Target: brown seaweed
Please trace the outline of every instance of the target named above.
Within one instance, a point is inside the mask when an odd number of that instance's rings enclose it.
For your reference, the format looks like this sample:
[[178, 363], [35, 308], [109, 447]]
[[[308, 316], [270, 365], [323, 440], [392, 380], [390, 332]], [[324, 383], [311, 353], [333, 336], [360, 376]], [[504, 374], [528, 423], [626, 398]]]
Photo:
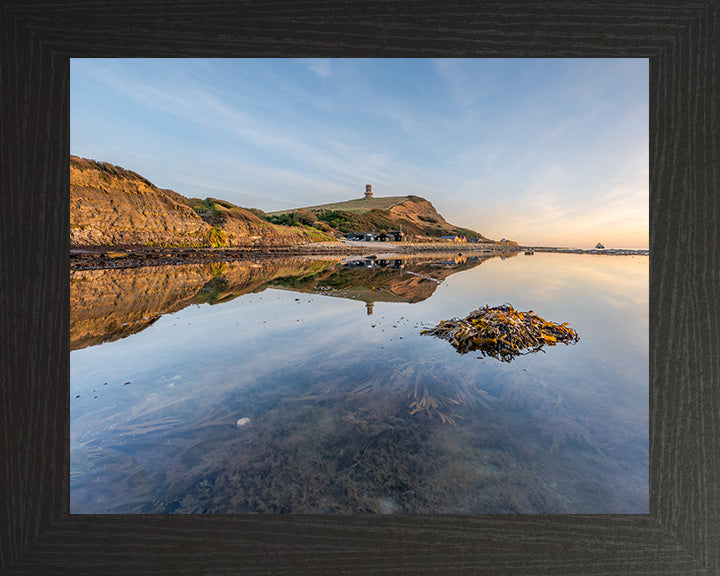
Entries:
[[443, 321], [431, 329], [422, 330], [420, 334], [428, 334], [447, 340], [462, 354], [478, 351], [484, 356], [489, 356], [507, 362], [520, 355], [539, 351], [546, 345], [553, 346], [559, 343], [567, 344], [576, 343], [580, 337], [566, 322], [559, 324], [549, 321], [537, 315], [531, 310], [527, 312], [518, 311], [508, 304], [496, 307], [485, 306], [474, 311], [464, 318]]
[[426, 417], [431, 420], [436, 418], [443, 422], [456, 426], [456, 420], [464, 417], [456, 412], [466, 406], [473, 407], [480, 405], [493, 410], [495, 401], [473, 381], [467, 381], [433, 358], [423, 361], [408, 363], [405, 367], [394, 366], [384, 374], [375, 373], [373, 379], [359, 384], [346, 396], [351, 400], [376, 394], [382, 391], [386, 394], [389, 388], [396, 391], [400, 394], [393, 398], [393, 402], [407, 403], [407, 408], [411, 416]]

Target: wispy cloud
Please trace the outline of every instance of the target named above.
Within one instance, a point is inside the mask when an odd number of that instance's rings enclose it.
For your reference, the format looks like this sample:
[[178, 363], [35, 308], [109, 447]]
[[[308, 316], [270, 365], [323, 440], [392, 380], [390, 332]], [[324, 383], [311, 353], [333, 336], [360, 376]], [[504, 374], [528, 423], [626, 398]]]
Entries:
[[216, 195], [233, 202], [270, 210], [358, 197], [367, 182], [381, 195], [419, 194], [428, 198], [448, 220], [494, 237], [509, 237], [526, 243], [555, 242], [603, 231], [602, 242], [611, 243], [605, 233], [613, 229], [648, 235], [647, 102], [641, 85], [643, 67], [623, 63], [621, 75], [610, 60], [594, 66], [575, 62], [454, 60], [400, 62], [379, 60], [337, 61], [331, 59], [253, 60], [214, 61], [76, 60], [71, 63], [73, 100], [84, 104], [73, 108], [73, 144], [103, 160], [121, 163], [142, 160], [135, 169], [162, 187], [172, 187], [182, 193]]
[[329, 59], [314, 58], [312, 59], [306, 59], [305, 61], [309, 69], [321, 78], [325, 78], [329, 77], [332, 73], [332, 65]]
[[441, 81], [445, 83], [458, 104], [465, 110], [471, 108], [479, 98], [489, 93], [489, 87], [483, 87], [477, 84], [477, 79], [463, 69], [462, 60], [452, 59], [434, 59], [433, 62], [435, 72]]

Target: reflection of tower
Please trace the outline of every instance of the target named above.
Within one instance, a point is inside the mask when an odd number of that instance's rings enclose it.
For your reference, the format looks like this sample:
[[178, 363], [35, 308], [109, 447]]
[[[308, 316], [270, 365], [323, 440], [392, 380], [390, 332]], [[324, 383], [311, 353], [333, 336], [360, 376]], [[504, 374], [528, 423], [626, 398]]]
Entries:
[[367, 184], [366, 187], [365, 196], [366, 198], [370, 198], [373, 196], [372, 189], [370, 184]]
[[368, 302], [367, 301], [366, 306], [367, 315], [372, 315], [373, 313], [374, 303], [372, 302]]

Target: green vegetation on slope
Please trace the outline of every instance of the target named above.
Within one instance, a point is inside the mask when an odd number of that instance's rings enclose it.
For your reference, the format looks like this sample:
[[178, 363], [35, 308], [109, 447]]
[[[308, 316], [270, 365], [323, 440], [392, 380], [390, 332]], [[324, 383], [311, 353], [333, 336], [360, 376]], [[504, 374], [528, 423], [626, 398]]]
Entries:
[[486, 240], [482, 235], [472, 230], [448, 224], [429, 202], [417, 195], [361, 198], [347, 201], [272, 212], [262, 216], [271, 223], [286, 225], [305, 225], [338, 235], [349, 233], [371, 232], [377, 234], [401, 229], [406, 238], [418, 240], [424, 239], [436, 239], [444, 236], [455, 235], [467, 238]]
[[294, 209], [270, 212], [269, 216], [277, 216], [301, 210], [316, 212], [323, 211], [331, 211], [338, 210], [346, 212], [358, 213], [362, 214], [372, 210], [388, 210], [394, 206], [409, 199], [418, 198], [409, 194], [408, 196], [377, 197], [353, 199], [346, 201], [305, 207], [300, 209]]
[[212, 226], [216, 226], [224, 223], [225, 219], [218, 209], [218, 204], [208, 197], [204, 200], [190, 199], [189, 203], [198, 215], [206, 222]]
[[89, 170], [94, 170], [99, 172], [100, 179], [108, 183], [111, 178], [120, 178], [132, 181], [141, 182], [149, 186], [154, 186], [151, 182], [134, 172], [106, 162], [102, 162], [70, 155], [70, 166], [82, 172]]
[[438, 223], [419, 224], [397, 216], [386, 210], [374, 209], [363, 213], [338, 210], [324, 210], [312, 213], [302, 209], [284, 213], [279, 215], [271, 214], [266, 215], [267, 220], [276, 224], [300, 226], [304, 225], [339, 234], [358, 232], [369, 232], [378, 233], [402, 230], [406, 237], [417, 237], [438, 238], [448, 235], [456, 235], [471, 238], [482, 237], [477, 232], [464, 228]]

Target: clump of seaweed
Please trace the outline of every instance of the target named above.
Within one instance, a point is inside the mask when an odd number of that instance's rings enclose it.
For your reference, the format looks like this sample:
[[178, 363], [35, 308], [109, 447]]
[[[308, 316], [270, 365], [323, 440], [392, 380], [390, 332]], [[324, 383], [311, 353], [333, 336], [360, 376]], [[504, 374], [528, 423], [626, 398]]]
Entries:
[[420, 334], [427, 334], [448, 340], [460, 354], [478, 351], [484, 356], [488, 356], [508, 362], [520, 355], [539, 351], [545, 345], [553, 346], [559, 343], [568, 344], [577, 342], [580, 336], [566, 323], [556, 324], [537, 315], [531, 310], [527, 312], [518, 311], [508, 304], [496, 307], [485, 306], [474, 311], [462, 319], [453, 319], [441, 322], [431, 329], [422, 330]]

